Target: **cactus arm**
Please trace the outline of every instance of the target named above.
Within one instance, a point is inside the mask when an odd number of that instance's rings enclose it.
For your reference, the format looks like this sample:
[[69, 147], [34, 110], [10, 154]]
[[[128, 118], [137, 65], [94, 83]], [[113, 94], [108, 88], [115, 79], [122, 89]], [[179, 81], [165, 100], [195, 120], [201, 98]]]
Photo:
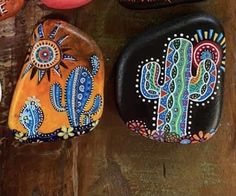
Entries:
[[143, 66], [141, 73], [140, 85], [140, 89], [141, 93], [145, 98], [153, 100], [158, 99], [160, 94], [161, 88], [158, 83], [158, 80], [160, 76], [160, 65], [156, 62], [149, 62]]
[[55, 83], [51, 86], [50, 91], [50, 99], [53, 106], [55, 110], [59, 112], [63, 112], [65, 111], [65, 107], [62, 106], [62, 89], [60, 84], [59, 83]]
[[92, 67], [92, 76], [95, 76], [97, 73], [100, 67], [100, 64], [99, 59], [96, 55], [92, 55], [90, 58], [90, 63]]
[[94, 99], [94, 100], [93, 104], [91, 108], [87, 113], [90, 115], [96, 115], [94, 114], [98, 113], [101, 108], [102, 104], [102, 96], [100, 95], [96, 95]]
[[66, 87], [66, 109], [67, 113], [70, 123], [70, 125], [74, 127], [78, 127], [79, 126], [79, 122], [80, 116], [84, 110], [85, 106], [91, 95], [92, 90], [93, 88], [92, 83], [93, 85], [93, 80], [91, 75], [86, 68], [81, 67], [77, 67], [72, 71], [67, 80]]
[[206, 60], [201, 61], [198, 68], [197, 73], [197, 75], [191, 79], [189, 90], [190, 92], [190, 100], [197, 102], [201, 102], [204, 101], [210, 97], [214, 91], [216, 85], [217, 77], [217, 69], [216, 65], [213, 60], [209, 59], [204, 59]]
[[82, 114], [81, 112], [80, 119], [80, 124], [81, 126], [85, 126], [91, 123], [92, 121], [92, 119], [91, 114], [90, 116], [87, 112], [83, 112]]

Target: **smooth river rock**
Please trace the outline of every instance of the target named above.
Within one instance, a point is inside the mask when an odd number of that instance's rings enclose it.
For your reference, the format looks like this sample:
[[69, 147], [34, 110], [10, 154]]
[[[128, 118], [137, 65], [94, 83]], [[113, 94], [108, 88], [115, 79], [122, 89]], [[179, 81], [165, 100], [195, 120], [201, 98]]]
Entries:
[[191, 3], [201, 1], [205, 1], [203, 0], [119, 0], [120, 3], [124, 6], [131, 9], [151, 9], [164, 7], [171, 6], [178, 4], [187, 3]]
[[41, 0], [45, 5], [51, 8], [58, 9], [71, 9], [80, 7], [85, 5], [91, 2], [93, 0]]
[[179, 18], [152, 29], [140, 35], [127, 46], [122, 53], [118, 61], [117, 66], [116, 94], [119, 111], [122, 118], [130, 130], [140, 135], [157, 141], [186, 144], [203, 142], [211, 138], [216, 132], [219, 124], [223, 99], [226, 52], [226, 42], [223, 28], [214, 17], [201, 13]]
[[75, 27], [63, 21], [57, 20], [46, 20], [36, 27], [32, 36], [31, 44], [16, 87], [10, 110], [9, 119], [9, 126], [14, 132], [15, 138], [20, 141], [28, 143], [35, 142], [46, 142], [53, 141], [57, 139], [67, 139], [87, 133], [94, 129], [102, 115], [104, 102], [103, 94], [104, 82], [104, 63], [102, 53], [94, 41], [84, 33]]
[[20, 11], [24, 4], [24, 0], [0, 0], [0, 21], [1, 21], [7, 18], [14, 16]]

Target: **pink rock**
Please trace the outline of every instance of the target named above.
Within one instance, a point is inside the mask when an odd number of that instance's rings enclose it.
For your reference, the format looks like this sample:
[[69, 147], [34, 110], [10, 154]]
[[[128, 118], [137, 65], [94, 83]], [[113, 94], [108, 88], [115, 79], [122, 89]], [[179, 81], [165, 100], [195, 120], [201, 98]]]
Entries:
[[80, 7], [92, 1], [93, 0], [42, 0], [43, 3], [47, 6], [51, 8], [60, 9], [70, 9]]

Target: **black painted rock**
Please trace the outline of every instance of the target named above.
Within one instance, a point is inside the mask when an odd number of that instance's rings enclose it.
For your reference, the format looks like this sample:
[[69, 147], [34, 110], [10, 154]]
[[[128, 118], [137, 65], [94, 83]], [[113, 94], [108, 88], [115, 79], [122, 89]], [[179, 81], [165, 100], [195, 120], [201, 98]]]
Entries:
[[122, 5], [128, 8], [135, 9], [148, 9], [164, 7], [178, 4], [185, 3], [190, 3], [195, 2], [202, 1], [204, 0], [119, 0]]
[[202, 14], [197, 14], [177, 19], [163, 25], [141, 35], [128, 45], [121, 55], [117, 65], [117, 101], [121, 117], [132, 131], [146, 137], [157, 141], [187, 144], [204, 142], [210, 138], [215, 134], [220, 118], [223, 94], [223, 86], [225, 67], [226, 44], [223, 29], [216, 19], [208, 15]]

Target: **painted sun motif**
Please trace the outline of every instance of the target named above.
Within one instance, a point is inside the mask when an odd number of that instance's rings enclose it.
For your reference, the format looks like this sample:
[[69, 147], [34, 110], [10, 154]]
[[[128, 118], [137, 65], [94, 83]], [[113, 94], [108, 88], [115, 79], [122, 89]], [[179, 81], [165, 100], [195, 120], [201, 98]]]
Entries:
[[63, 43], [70, 37], [67, 34], [62, 36], [58, 39], [55, 38], [57, 34], [60, 29], [60, 23], [58, 23], [52, 30], [48, 36], [46, 36], [43, 28], [43, 24], [39, 24], [37, 31], [34, 35], [34, 43], [31, 47], [31, 49], [26, 59], [26, 67], [22, 75], [22, 78], [31, 71], [30, 79], [32, 79], [36, 76], [38, 76], [38, 83], [40, 83], [46, 74], [49, 81], [50, 81], [51, 75], [51, 71], [53, 71], [60, 77], [62, 77], [61, 68], [68, 69], [68, 66], [66, 65], [66, 61], [76, 61], [77, 59], [71, 55], [66, 53], [70, 48], [63, 47]]
[[219, 65], [221, 69], [224, 70], [225, 63], [226, 59], [226, 40], [224, 34], [215, 32], [212, 28], [208, 31], [198, 30], [196, 34], [194, 36], [195, 39], [198, 44], [195, 46], [194, 51], [194, 66], [197, 67], [202, 60], [208, 58], [213, 60], [218, 67]]

